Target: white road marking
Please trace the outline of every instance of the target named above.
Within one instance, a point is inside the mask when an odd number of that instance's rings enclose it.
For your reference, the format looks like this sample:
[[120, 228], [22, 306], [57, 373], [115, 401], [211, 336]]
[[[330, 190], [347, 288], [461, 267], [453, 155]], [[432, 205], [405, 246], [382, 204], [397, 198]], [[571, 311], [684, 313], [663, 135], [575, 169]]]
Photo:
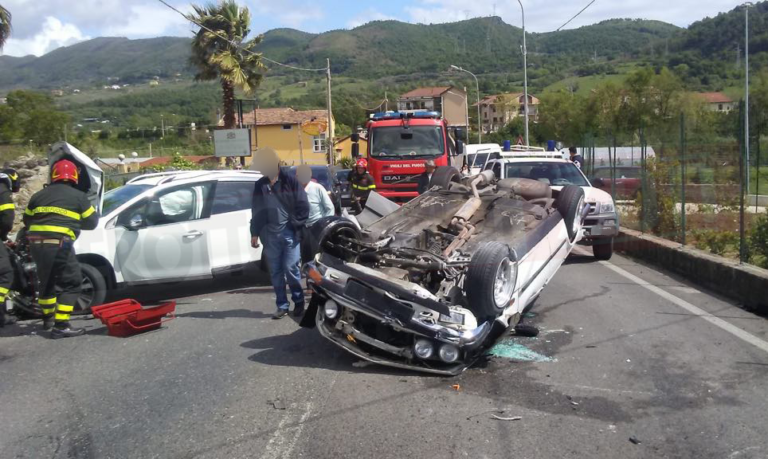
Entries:
[[267, 459], [290, 458], [303, 430], [304, 424], [309, 418], [313, 409], [313, 403], [307, 402], [299, 419], [296, 425], [286, 428], [286, 426], [296, 419], [288, 413], [280, 422], [277, 428], [267, 444], [262, 458]]
[[651, 291], [682, 308], [694, 315], [698, 316], [714, 325], [761, 350], [768, 353], [768, 342], [761, 339], [743, 330], [724, 320], [719, 318], [684, 300], [650, 283], [607, 261], [599, 261], [599, 263], [618, 274]]

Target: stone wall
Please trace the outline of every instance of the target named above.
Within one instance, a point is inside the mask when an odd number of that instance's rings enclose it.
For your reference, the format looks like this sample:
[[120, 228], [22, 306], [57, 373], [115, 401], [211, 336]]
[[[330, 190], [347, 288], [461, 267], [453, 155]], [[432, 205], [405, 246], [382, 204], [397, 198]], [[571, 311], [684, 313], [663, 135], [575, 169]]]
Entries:
[[16, 170], [21, 180], [21, 188], [18, 193], [14, 193], [13, 197], [16, 207], [16, 216], [13, 233], [17, 232], [22, 227], [22, 216], [32, 195], [43, 188], [48, 183], [49, 173], [48, 162], [46, 158], [28, 154], [27, 156], [23, 156], [5, 163], [3, 167], [9, 167]]

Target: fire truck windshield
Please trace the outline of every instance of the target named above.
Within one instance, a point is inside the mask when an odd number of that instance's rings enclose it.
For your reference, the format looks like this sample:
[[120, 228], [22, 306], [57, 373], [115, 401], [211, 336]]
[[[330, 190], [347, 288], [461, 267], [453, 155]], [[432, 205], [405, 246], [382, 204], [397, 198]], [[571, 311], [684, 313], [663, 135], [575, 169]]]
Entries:
[[443, 137], [443, 131], [441, 126], [411, 126], [406, 129], [401, 126], [391, 126], [387, 127], [378, 127], [371, 130], [371, 157], [382, 159], [390, 157], [399, 158], [403, 157], [412, 158], [416, 157], [420, 158], [437, 157], [444, 155], [445, 143]]

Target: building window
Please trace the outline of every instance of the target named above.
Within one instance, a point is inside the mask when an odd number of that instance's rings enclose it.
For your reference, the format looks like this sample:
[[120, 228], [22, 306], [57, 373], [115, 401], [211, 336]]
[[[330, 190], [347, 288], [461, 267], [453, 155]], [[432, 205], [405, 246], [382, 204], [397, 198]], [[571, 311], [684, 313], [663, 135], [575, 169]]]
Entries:
[[492, 109], [493, 113], [496, 113], [496, 106], [492, 106]]
[[320, 136], [313, 136], [313, 152], [316, 153], [321, 153], [325, 151], [325, 138], [326, 140], [325, 134], [321, 134]]
[[723, 104], [719, 104], [718, 107], [718, 111], [723, 111]]
[[284, 124], [283, 126], [282, 124], [282, 129], [285, 130], [291, 130], [292, 128], [293, 127], [289, 124]]

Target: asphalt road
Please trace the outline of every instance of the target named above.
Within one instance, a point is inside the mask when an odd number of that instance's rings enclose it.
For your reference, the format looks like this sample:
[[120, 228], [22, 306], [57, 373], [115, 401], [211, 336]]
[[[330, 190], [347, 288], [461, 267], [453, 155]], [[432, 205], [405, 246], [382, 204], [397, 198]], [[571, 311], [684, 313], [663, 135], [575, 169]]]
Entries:
[[539, 299], [526, 320], [542, 330], [538, 338], [504, 338], [490, 360], [456, 378], [433, 377], [362, 364], [320, 337], [316, 331], [300, 329], [294, 320], [271, 321], [272, 295], [269, 287], [238, 288], [253, 282], [246, 278], [138, 292], [146, 299], [185, 292], [188, 297], [178, 301], [178, 317], [161, 330], [126, 339], [110, 338], [97, 320], [80, 321], [91, 330], [86, 337], [54, 341], [33, 333], [37, 324], [29, 323], [0, 331], [0, 457], [5, 458], [240, 458], [417, 458], [768, 458], [768, 321], [685, 283], [617, 256], [608, 265], [578, 254], [572, 255]]

